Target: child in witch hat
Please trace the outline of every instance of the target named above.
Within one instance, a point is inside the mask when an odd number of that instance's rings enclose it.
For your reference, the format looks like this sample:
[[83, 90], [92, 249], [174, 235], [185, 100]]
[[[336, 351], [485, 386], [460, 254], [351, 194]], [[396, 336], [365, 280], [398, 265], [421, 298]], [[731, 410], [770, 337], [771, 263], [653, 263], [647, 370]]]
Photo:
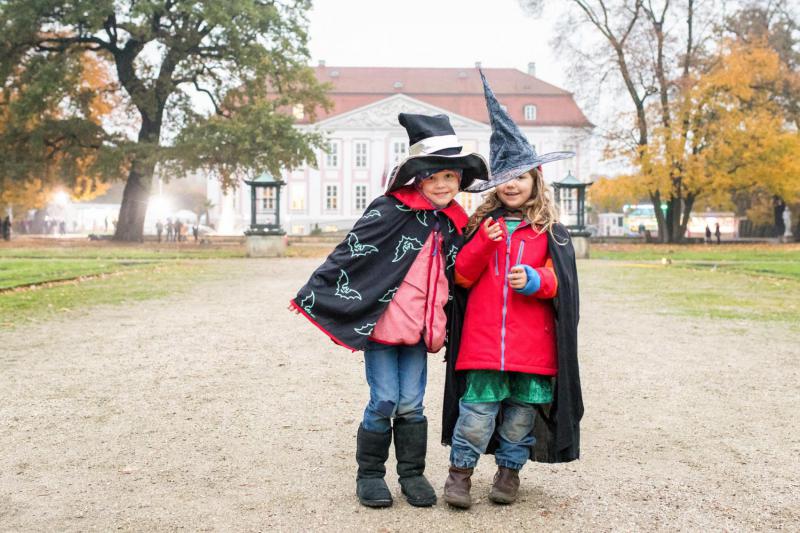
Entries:
[[[468, 508], [471, 504], [471, 476], [481, 454], [494, 453], [498, 468], [489, 497], [495, 503], [512, 503], [517, 497], [520, 470], [528, 460], [562, 462], [579, 458], [579, 422], [583, 412], [577, 356], [578, 290], [575, 256], [568, 231], [557, 220], [557, 215], [542, 176], [541, 164], [573, 156], [572, 151], [538, 155], [497, 101], [481, 72], [492, 127], [491, 146], [491, 179], [471, 186], [470, 191], [483, 191], [494, 187], [470, 219], [467, 229], [468, 241], [458, 255], [455, 267], [456, 284], [469, 289], [463, 329], [458, 329], [448, 348], [443, 441], [451, 445], [450, 468], [444, 491], [445, 500], [455, 507]], [[455, 308], [462, 302], [462, 293], [457, 294]]]
[[427, 353], [440, 351], [445, 341], [449, 321], [445, 310], [453, 285], [453, 269], [467, 215], [453, 197], [477, 179], [488, 179], [488, 165], [481, 155], [464, 152], [446, 115], [429, 116], [401, 113], [398, 118], [409, 134], [410, 155], [392, 171], [386, 193], [372, 202], [347, 236], [292, 300], [290, 307], [305, 316], [336, 343], [354, 351], [363, 350], [370, 397], [357, 433], [357, 495], [363, 506], [382, 507], [392, 505], [392, 496], [384, 480], [385, 464], [394, 435], [397, 470], [403, 494], [413, 506], [432, 506], [436, 501], [436, 494], [424, 475], [428, 424], [422, 410], [427, 374]]

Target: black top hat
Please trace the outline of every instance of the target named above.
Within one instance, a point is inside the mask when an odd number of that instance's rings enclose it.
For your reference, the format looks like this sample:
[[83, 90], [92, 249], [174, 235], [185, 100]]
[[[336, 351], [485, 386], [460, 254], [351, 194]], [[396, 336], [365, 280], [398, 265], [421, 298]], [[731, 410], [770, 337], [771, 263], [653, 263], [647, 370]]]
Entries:
[[387, 191], [391, 191], [405, 185], [417, 175], [423, 172], [451, 169], [462, 169], [461, 189], [468, 187], [475, 179], [488, 180], [489, 174], [487, 161], [478, 153], [463, 154], [461, 145], [447, 116], [442, 114], [432, 116], [416, 114], [400, 113], [398, 117], [399, 122], [407, 131], [409, 138], [409, 156], [398, 164], [392, 171], [387, 186]]

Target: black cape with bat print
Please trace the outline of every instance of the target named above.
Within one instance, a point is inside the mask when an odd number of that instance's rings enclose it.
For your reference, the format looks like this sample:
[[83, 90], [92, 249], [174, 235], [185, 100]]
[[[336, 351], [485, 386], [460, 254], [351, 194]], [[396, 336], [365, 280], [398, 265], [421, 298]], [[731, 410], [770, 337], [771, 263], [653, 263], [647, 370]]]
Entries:
[[290, 304], [316, 325], [336, 343], [354, 351], [363, 350], [376, 323], [390, 302], [431, 232], [437, 227], [442, 235], [445, 272], [452, 295], [455, 257], [463, 242], [461, 231], [467, 220], [466, 212], [454, 201], [446, 208], [436, 211], [414, 187], [408, 186], [379, 197], [372, 202], [348, 234], [298, 292]]
[[[555, 382], [553, 403], [536, 406], [539, 414], [534, 425], [535, 444], [531, 451], [530, 459], [537, 462], [553, 463], [566, 462], [578, 459], [580, 454], [580, 435], [579, 424], [584, 411], [579, 373], [577, 350], [577, 330], [579, 319], [579, 291], [574, 249], [567, 228], [557, 223], [548, 237], [548, 248], [558, 282], [558, 292], [553, 301], [556, 317], [556, 334], [558, 369]], [[459, 411], [459, 401], [466, 389], [465, 372], [455, 370], [468, 291], [457, 286], [453, 292], [454, 298], [450, 306], [448, 320], [450, 328], [446, 354], [447, 365], [443, 409], [442, 443], [450, 446]], [[494, 453], [499, 443], [496, 430], [485, 453]], [[496, 220], [504, 215], [502, 208], [488, 214]], [[496, 428], [501, 426], [502, 409], [496, 422]]]

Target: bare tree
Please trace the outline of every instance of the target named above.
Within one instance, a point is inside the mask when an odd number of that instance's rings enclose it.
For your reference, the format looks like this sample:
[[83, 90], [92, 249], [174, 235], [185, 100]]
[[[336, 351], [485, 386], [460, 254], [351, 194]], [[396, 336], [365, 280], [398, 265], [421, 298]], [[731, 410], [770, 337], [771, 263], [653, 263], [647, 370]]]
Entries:
[[[559, 50], [581, 66], [573, 72], [578, 83], [599, 87], [605, 85], [621, 90], [627, 97], [627, 107], [633, 110], [632, 123], [619, 119], [619, 113], [606, 129], [606, 136], [614, 153], [627, 153], [632, 162], [642, 166], [641, 156], [644, 148], [648, 146], [654, 129], [672, 127], [675, 120], [681, 120], [684, 142], [690, 133], [688, 116], [674, 117], [674, 101], [679, 98], [692, 72], [704, 65], [702, 60], [706, 41], [714, 30], [715, 0], [706, 1], [699, 17], [696, 0], [568, 0], [567, 16], [559, 27], [556, 43]], [[660, 237], [663, 242], [679, 242], [683, 237], [694, 202], [702, 191], [687, 187], [682, 174], [681, 161], [677, 158], [672, 165], [669, 189], [650, 187], [647, 193], [654, 207]], [[523, 7], [533, 14], [540, 13], [547, 0], [519, 0]], [[647, 168], [640, 168], [641, 172], [647, 173]], [[666, 202], [666, 211], [661, 207]]]

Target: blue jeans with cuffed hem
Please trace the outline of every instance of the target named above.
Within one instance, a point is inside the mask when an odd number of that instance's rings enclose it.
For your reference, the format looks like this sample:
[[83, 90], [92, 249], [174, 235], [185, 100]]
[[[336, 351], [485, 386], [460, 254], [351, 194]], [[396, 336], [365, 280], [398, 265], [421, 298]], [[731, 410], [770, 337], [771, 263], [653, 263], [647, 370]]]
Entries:
[[370, 400], [365, 410], [362, 425], [368, 431], [380, 433], [390, 433], [392, 419], [402, 419], [410, 423], [425, 421], [423, 401], [427, 378], [427, 348], [423, 341], [413, 346], [403, 345], [393, 346], [369, 341], [364, 353], [366, 377], [370, 388]]
[[484, 453], [495, 430], [495, 421], [499, 410], [503, 408], [503, 421], [498, 431], [499, 445], [495, 453], [495, 460], [497, 465], [520, 471], [528, 460], [535, 441], [532, 432], [535, 420], [535, 410], [534, 405], [511, 399], [507, 399], [501, 402], [470, 403], [461, 401], [459, 415], [452, 440], [450, 459], [452, 465], [461, 468], [473, 468], [477, 465], [480, 455]]

